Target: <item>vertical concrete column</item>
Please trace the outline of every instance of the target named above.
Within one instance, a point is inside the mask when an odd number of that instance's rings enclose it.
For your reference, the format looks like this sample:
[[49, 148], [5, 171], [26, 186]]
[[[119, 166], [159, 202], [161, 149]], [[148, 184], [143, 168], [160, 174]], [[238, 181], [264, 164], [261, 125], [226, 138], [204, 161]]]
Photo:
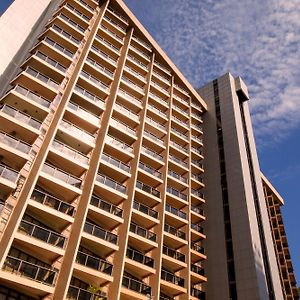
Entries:
[[147, 110], [148, 100], [148, 95], [150, 90], [150, 86], [152, 74], [154, 59], [155, 55], [153, 53], [151, 61], [149, 65], [147, 76], [147, 82], [145, 90], [145, 95], [142, 100], [143, 108], [140, 114], [140, 124], [137, 130], [137, 135], [138, 139], [133, 147], [134, 149], [134, 157], [131, 166], [131, 177], [128, 182], [127, 188], [128, 194], [128, 198], [125, 202], [123, 206], [124, 216], [124, 223], [120, 225], [119, 234], [120, 237], [119, 242], [119, 251], [115, 254], [113, 273], [114, 281], [112, 282], [110, 290], [108, 296], [109, 299], [120, 299], [121, 289], [122, 285], [122, 281], [124, 270], [125, 264], [126, 252], [128, 244], [128, 233], [130, 228], [131, 218], [132, 213], [136, 182], [137, 178], [139, 161], [141, 148], [142, 144], [145, 120]]
[[[96, 138], [95, 147], [90, 158], [90, 164], [83, 183], [82, 192], [77, 209], [68, 244], [65, 253], [58, 279], [54, 295], [54, 299], [63, 299], [66, 295], [67, 291], [72, 275], [73, 266], [80, 243], [80, 239], [78, 239], [82, 232], [87, 214], [89, 204], [100, 163], [101, 157], [103, 151], [105, 138], [109, 128], [109, 121], [112, 115], [113, 109], [115, 102], [128, 51], [128, 49], [132, 35], [133, 29], [132, 29], [127, 32], [115, 73], [115, 76], [110, 89], [110, 93], [106, 101], [106, 109], [103, 115], [101, 125], [102, 123], [101, 129]], [[95, 35], [109, 1], [105, 1], [107, 2], [102, 6], [103, 10], [96, 23], [94, 35]], [[90, 44], [91, 45], [93, 40], [92, 40]]]

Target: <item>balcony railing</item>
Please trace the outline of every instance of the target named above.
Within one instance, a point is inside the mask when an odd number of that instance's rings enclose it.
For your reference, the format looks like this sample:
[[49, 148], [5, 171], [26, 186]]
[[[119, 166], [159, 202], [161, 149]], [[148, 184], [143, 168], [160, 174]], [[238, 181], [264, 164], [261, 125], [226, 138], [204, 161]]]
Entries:
[[94, 12], [95, 9], [84, 1], [82, 0], [76, 0], [78, 1], [89, 10], [92, 12]]
[[53, 89], [58, 89], [59, 85], [57, 82], [42, 74], [30, 67], [27, 67], [25, 71], [27, 73], [36, 78], [40, 80], [51, 87], [55, 88]]
[[151, 118], [147, 116], [146, 117], [146, 121], [149, 122], [149, 123], [155, 125], [153, 126], [161, 129], [165, 131], [166, 129], [166, 127], [160, 123]]
[[155, 71], [153, 71], [153, 75], [154, 73], [155, 75], [156, 76], [166, 83], [169, 84], [170, 84], [170, 80], [159, 73]]
[[184, 183], [187, 183], [188, 181], [188, 179], [171, 170], [169, 168], [168, 172], [168, 176], [169, 175], [174, 178]]
[[67, 68], [59, 63], [53, 59], [51, 58], [39, 51], [38, 51], [34, 54], [42, 60], [49, 64], [60, 71], [64, 73], [66, 72]]
[[150, 55], [147, 54], [136, 47], [132, 45], [130, 45], [130, 48], [134, 49], [134, 51], [136, 51], [138, 53], [147, 60], [150, 60]]
[[192, 127], [197, 129], [202, 132], [203, 132], [203, 127], [199, 125], [195, 124], [192, 123], [191, 126]]
[[173, 300], [176, 298], [168, 296], [162, 293], [160, 293], [160, 295], [159, 300]]
[[55, 269], [51, 269], [43, 267], [37, 265], [11, 256], [7, 256], [4, 263], [3, 268], [3, 270], [24, 277], [26, 277], [35, 281], [40, 282], [46, 285], [53, 286], [55, 282], [57, 274], [57, 272]]
[[156, 189], [139, 181], [138, 182], [137, 180], [136, 185], [137, 188], [142, 190], [158, 198], [160, 198], [160, 191], [159, 191]]
[[198, 224], [194, 223], [191, 223], [191, 229], [193, 229], [198, 232], [202, 234], [204, 234], [204, 230], [202, 226]]
[[186, 139], [184, 140], [188, 139], [188, 136], [185, 134], [181, 132], [173, 127], [171, 127], [171, 131], [174, 132], [180, 136], [184, 139]]
[[103, 153], [101, 157], [102, 160], [107, 162], [112, 165], [114, 165], [116, 167], [129, 173], [131, 168], [130, 166], [117, 159], [114, 158], [114, 157], [107, 155], [109, 154]]
[[84, 232], [85, 232], [96, 237], [117, 245], [118, 241], [118, 236], [112, 233], [107, 231], [100, 227], [95, 225], [88, 222], [85, 222], [84, 229], [83, 228]]
[[162, 178], [162, 173], [158, 171], [154, 168], [141, 162], [139, 162], [139, 168], [156, 177], [160, 179]]
[[19, 85], [17, 85], [14, 90], [20, 94], [31, 100], [32, 100], [37, 103], [44, 107], [49, 108], [51, 104], [51, 102], [45, 98]]
[[94, 136], [88, 132], [78, 127], [72, 123], [63, 119], [60, 124], [60, 126], [66, 129], [76, 136], [79, 140], [81, 140], [89, 142], [94, 143], [95, 139], [95, 136]]
[[123, 185], [117, 182], [111, 178], [109, 177], [98, 173], [96, 179], [96, 181], [105, 185], [120, 192], [125, 194], [127, 189], [126, 186]]
[[110, 18], [106, 15], [104, 15], [104, 19], [108, 21], [110, 23], [115, 26], [124, 33], [126, 33], [126, 29], [122, 26], [120, 25], [112, 19]]
[[174, 87], [175, 87], [182, 92], [188, 96], [189, 94], [189, 92], [183, 88], [179, 86], [179, 85], [174, 83]]
[[191, 296], [192, 296], [201, 300], [205, 300], [206, 296], [205, 298], [205, 292], [199, 290], [195, 288], [191, 288]]
[[186, 220], [187, 218], [187, 214], [174, 207], [173, 207], [167, 203], [165, 208], [167, 212], [169, 212], [181, 218]]
[[79, 40], [64, 30], [58, 26], [54, 24], [54, 25], [51, 26], [52, 29], [64, 36], [64, 37], [78, 45], [80, 44], [80, 40]]
[[6, 145], [23, 153], [28, 154], [31, 150], [31, 145], [28, 144], [6, 133], [0, 131], [0, 142]]
[[163, 156], [148, 148], [144, 146], [141, 147], [142, 152], [146, 153], [147, 154], [148, 154], [154, 158], [159, 159], [157, 160], [163, 161]]
[[185, 262], [185, 255], [176, 250], [170, 248], [165, 245], [163, 245], [163, 254], [167, 255], [168, 256], [173, 258], [182, 262]]
[[148, 104], [149, 109], [150, 108], [158, 114], [164, 117], [166, 117], [166, 113], [162, 111], [153, 105], [152, 104]]
[[144, 130], [144, 136], [146, 136], [150, 138], [152, 140], [159, 144], [164, 145], [164, 141], [153, 134], [151, 132]]
[[66, 298], [68, 299], [66, 300], [107, 300], [106, 295], [103, 293], [95, 293], [97, 294], [92, 293], [87, 290], [74, 286], [69, 286], [69, 287]]
[[204, 199], [204, 194], [200, 191], [202, 190], [191, 189], [192, 196], [193, 195], [194, 195], [203, 199]]
[[109, 213], [122, 218], [123, 216], [123, 210], [117, 206], [105, 201], [102, 199], [95, 196], [92, 196], [90, 202], [90, 204], [103, 210]]
[[130, 94], [124, 90], [120, 88], [119, 87], [118, 94], [122, 94], [120, 95], [125, 96], [125, 98], [131, 101], [135, 104], [139, 106], [141, 105], [141, 100], [134, 96]]
[[195, 113], [191, 113], [191, 117], [192, 116], [197, 119], [201, 121], [202, 121], [202, 116], [199, 115]]
[[184, 121], [180, 119], [173, 115], [172, 118], [172, 120], [174, 120], [179, 123], [186, 127], [188, 127], [188, 126], [187, 122]]
[[186, 168], [188, 167], [187, 163], [180, 159], [179, 159], [173, 155], [169, 154], [169, 158], [173, 161]]
[[100, 64], [93, 59], [89, 57], [87, 57], [86, 61], [88, 62], [96, 68], [107, 75], [111, 77], [113, 77], [114, 73], [112, 71], [105, 67]]
[[192, 204], [191, 206], [191, 210], [196, 213], [200, 215], [203, 215], [203, 209], [198, 206]]
[[89, 255], [80, 251], [78, 251], [76, 258], [76, 263], [83, 265], [87, 267], [104, 273], [108, 275], [111, 275], [112, 273], [113, 265], [110, 263], [100, 258]]
[[171, 75], [171, 73], [170, 69], [169, 69], [166, 67], [162, 65], [162, 64], [155, 60], [154, 63], [155, 64], [165, 71], [167, 73]]
[[77, 85], [74, 88], [74, 90], [78, 92], [84, 96], [85, 96], [90, 100], [91, 100], [97, 104], [98, 106], [103, 107], [105, 104], [105, 100], [102, 99], [93, 94], [81, 87]]
[[184, 287], [184, 279], [180, 277], [173, 274], [172, 273], [165, 270], [161, 270], [161, 279], [172, 283], [182, 287]]
[[147, 229], [137, 225], [133, 223], [131, 223], [130, 226], [130, 231], [140, 236], [150, 240], [156, 242], [156, 235], [155, 233], [150, 231]]
[[133, 148], [127, 144], [120, 140], [116, 138], [109, 135], [107, 135], [106, 139], [108, 144], [115, 145], [120, 148], [131, 153], [133, 152]]
[[138, 251], [128, 248], [127, 247], [126, 256], [128, 258], [138, 262], [149, 267], [153, 268], [154, 266], [154, 260], [150, 257], [146, 256], [142, 253]]
[[67, 7], [73, 12], [81, 18], [87, 22], [89, 22], [90, 18], [90, 17], [87, 16], [81, 12], [77, 9], [73, 7], [73, 6], [68, 3], [67, 2], [66, 7]]
[[185, 240], [186, 239], [186, 235], [185, 232], [182, 231], [166, 223], [165, 222], [164, 229], [165, 231], [173, 235]]
[[197, 148], [192, 146], [191, 149], [193, 151], [201, 155], [203, 155], [203, 154], [201, 150], [201, 148]]
[[203, 168], [203, 163], [202, 165], [201, 161], [193, 159], [192, 158], [192, 163], [201, 168], [202, 170]]
[[51, 165], [47, 163], [46, 162], [43, 166], [42, 170], [46, 173], [64, 182], [77, 188], [80, 188], [81, 186], [82, 180], [66, 172]]
[[80, 162], [86, 164], [88, 164], [89, 160], [89, 158], [85, 155], [78, 151], [57, 140], [54, 140], [52, 143], [52, 147], [57, 150], [63, 154], [64, 154], [75, 161]]
[[101, 41], [101, 43], [102, 43], [113, 50], [119, 53], [120, 51], [120, 49], [109, 42], [108, 41], [97, 34], [96, 37], [97, 39]]
[[138, 293], [149, 296], [151, 300], [152, 295], [152, 291], [151, 287], [147, 285], [142, 282], [126, 276], [123, 276], [122, 282], [122, 286], [123, 286], [128, 289], [132, 290]]
[[1, 104], [0, 107], [0, 111], [24, 123], [29, 125], [34, 128], [39, 130], [41, 127], [42, 123], [31, 116], [24, 113], [6, 104], [1, 107]]
[[186, 105], [188, 104], [188, 100], [182, 98], [174, 94], [173, 97], [173, 98]]
[[127, 84], [131, 86], [136, 90], [137, 90], [142, 93], [144, 93], [144, 89], [138, 85], [133, 82], [133, 81], [128, 78], [124, 76], [122, 76], [122, 80], [127, 83]]
[[202, 145], [203, 143], [203, 139], [199, 138], [199, 137], [192, 135], [191, 137], [195, 140], [201, 143]]
[[136, 130], [132, 128], [126, 124], [114, 118], [111, 118], [111, 124], [112, 124], [118, 128], [120, 128], [120, 129], [125, 131], [135, 136], [136, 134]]
[[186, 153], [188, 153], [188, 149], [183, 146], [182, 146], [179, 144], [171, 140], [170, 141], [170, 145], [174, 146], [175, 148]]
[[204, 247], [203, 247], [195, 242], [192, 242], [191, 247], [191, 249], [196, 251], [202, 254], [206, 253], [205, 252]]
[[21, 233], [28, 235], [44, 242], [60, 248], [64, 248], [66, 240], [66, 237], [53, 231], [44, 228], [24, 220], [22, 220], [18, 229]]
[[198, 274], [199, 275], [205, 276], [203, 275], [205, 275], [204, 268], [195, 264], [191, 264], [191, 271]]
[[143, 75], [136, 71], [132, 68], [126, 65], [125, 64], [124, 69], [132, 73], [137, 77], [143, 81], [145, 81], [145, 77]]
[[176, 105], [173, 105], [172, 107], [177, 110], [181, 112], [181, 113], [187, 117], [188, 117], [188, 111], [185, 110]]
[[185, 201], [187, 201], [187, 195], [182, 193], [179, 191], [171, 187], [167, 187], [167, 192], [175, 196], [180, 198], [181, 199]]
[[11, 182], [16, 183], [18, 179], [19, 175], [20, 174], [16, 171], [8, 167], [1, 164], [0, 165], [0, 178], [3, 178]]
[[74, 54], [74, 53], [62, 46], [53, 40], [48, 37], [47, 36], [44, 40], [45, 42], [53, 47], [62, 53], [71, 58], [73, 58]]
[[115, 108], [123, 113], [128, 117], [129, 117], [138, 121], [139, 119], [139, 115], [134, 112], [130, 110], [124, 106], [118, 103], [116, 103], [115, 106]]
[[75, 212], [75, 207], [61, 200], [43, 192], [36, 189], [35, 188], [31, 196], [31, 199], [36, 201], [44, 205], [54, 209], [70, 216], [74, 216]]
[[167, 105], [168, 107], [168, 102], [162, 98], [158, 96], [150, 91], [149, 92], [149, 96], [156, 100], [164, 105]]
[[95, 77], [88, 73], [84, 71], [81, 71], [80, 75], [81, 75], [98, 86], [99, 86], [106, 91], [109, 90], [109, 86]]
[[143, 45], [145, 47], [150, 51], [152, 51], [151, 45], [139, 38], [135, 35], [133, 35], [132, 39]]
[[147, 65], [141, 62], [141, 61], [130, 54], [128, 54], [127, 56], [127, 60], [128, 59], [132, 61], [137, 64], [144, 69], [147, 69]]
[[150, 216], [151, 217], [158, 219], [158, 212], [154, 210], [146, 205], [136, 201], [134, 201], [133, 204], [133, 209], [135, 209], [141, 212]]
[[81, 26], [65, 15], [66, 14], [61, 13], [57, 16], [61, 18], [72, 26], [76, 29], [80, 31], [82, 33], [86, 32], [85, 31], [85, 29]]
[[101, 23], [100, 28], [114, 37], [114, 38], [123, 43], [124, 38], [123, 38], [108, 28], [102, 24]]
[[114, 14], [127, 24], [128, 24], [128, 19], [123, 16], [118, 12], [111, 7], [109, 5], [108, 10], [109, 11]]
[[103, 58], [108, 60], [114, 64], [112, 65], [115, 65], [117, 61], [118, 60], [110, 56], [106, 53], [93, 45], [92, 44], [92, 49], [99, 54], [99, 56]]
[[167, 89], [163, 87], [157, 83], [153, 81], [151, 81], [151, 84], [159, 90], [163, 92], [164, 93], [168, 94], [169, 96], [169, 92], [168, 89]]

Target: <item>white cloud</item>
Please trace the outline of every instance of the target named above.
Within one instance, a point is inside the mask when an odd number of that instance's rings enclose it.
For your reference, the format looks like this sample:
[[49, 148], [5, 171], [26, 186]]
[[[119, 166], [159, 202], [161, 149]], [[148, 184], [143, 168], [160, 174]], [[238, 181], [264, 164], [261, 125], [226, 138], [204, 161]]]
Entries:
[[156, 15], [149, 22], [157, 21], [155, 29], [152, 33], [162, 47], [194, 86], [199, 86], [211, 80], [228, 71], [240, 76], [246, 81], [252, 98], [250, 103], [256, 135], [260, 143], [272, 134], [274, 142], [280, 141], [290, 129], [299, 125], [300, 121], [300, 11], [299, 0], [218, 0], [162, 0], [143, 0], [143, 4], [152, 8], [156, 7]]

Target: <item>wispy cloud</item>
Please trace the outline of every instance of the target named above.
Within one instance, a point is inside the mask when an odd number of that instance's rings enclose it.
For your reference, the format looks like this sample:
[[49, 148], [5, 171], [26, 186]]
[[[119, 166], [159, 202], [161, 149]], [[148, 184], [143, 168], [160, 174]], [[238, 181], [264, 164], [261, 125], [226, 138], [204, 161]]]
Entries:
[[[269, 142], [279, 141], [293, 128], [300, 124], [300, 11], [299, 0], [242, 0], [224, 0], [220, 1], [210, 0], [143, 0], [144, 11], [152, 10], [146, 18], [146, 25], [162, 47], [195, 87], [200, 86], [206, 82], [211, 80], [228, 71], [236, 75], [240, 75], [246, 82], [252, 97], [250, 104], [257, 139], [261, 142], [266, 141], [267, 136]], [[129, 4], [138, 1], [128, 0]]]

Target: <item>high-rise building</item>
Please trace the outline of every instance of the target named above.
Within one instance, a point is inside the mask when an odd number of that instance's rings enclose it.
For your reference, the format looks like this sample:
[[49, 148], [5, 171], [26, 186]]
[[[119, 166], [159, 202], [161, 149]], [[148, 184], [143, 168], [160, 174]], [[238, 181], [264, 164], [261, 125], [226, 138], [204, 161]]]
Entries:
[[[0, 299], [72, 299], [147, 300], [244, 299], [283, 299], [287, 288], [281, 289], [285, 271], [291, 269], [291, 262], [286, 257], [284, 270], [273, 243], [277, 239], [275, 227], [271, 229], [258, 166], [251, 126], [246, 104], [247, 92], [242, 80], [227, 74], [200, 90], [203, 100], [124, 4], [122, 0], [44, 0], [37, 6], [31, 18], [25, 19], [22, 34], [16, 35], [12, 54], [2, 56], [0, 84], [0, 221]], [[16, 0], [0, 20], [3, 24], [18, 22], [26, 1]], [[0, 40], [9, 40], [14, 34], [14, 29], [0, 31]], [[2, 53], [9, 53], [9, 47], [0, 45]], [[280, 232], [280, 241], [285, 242], [287, 238]]]

